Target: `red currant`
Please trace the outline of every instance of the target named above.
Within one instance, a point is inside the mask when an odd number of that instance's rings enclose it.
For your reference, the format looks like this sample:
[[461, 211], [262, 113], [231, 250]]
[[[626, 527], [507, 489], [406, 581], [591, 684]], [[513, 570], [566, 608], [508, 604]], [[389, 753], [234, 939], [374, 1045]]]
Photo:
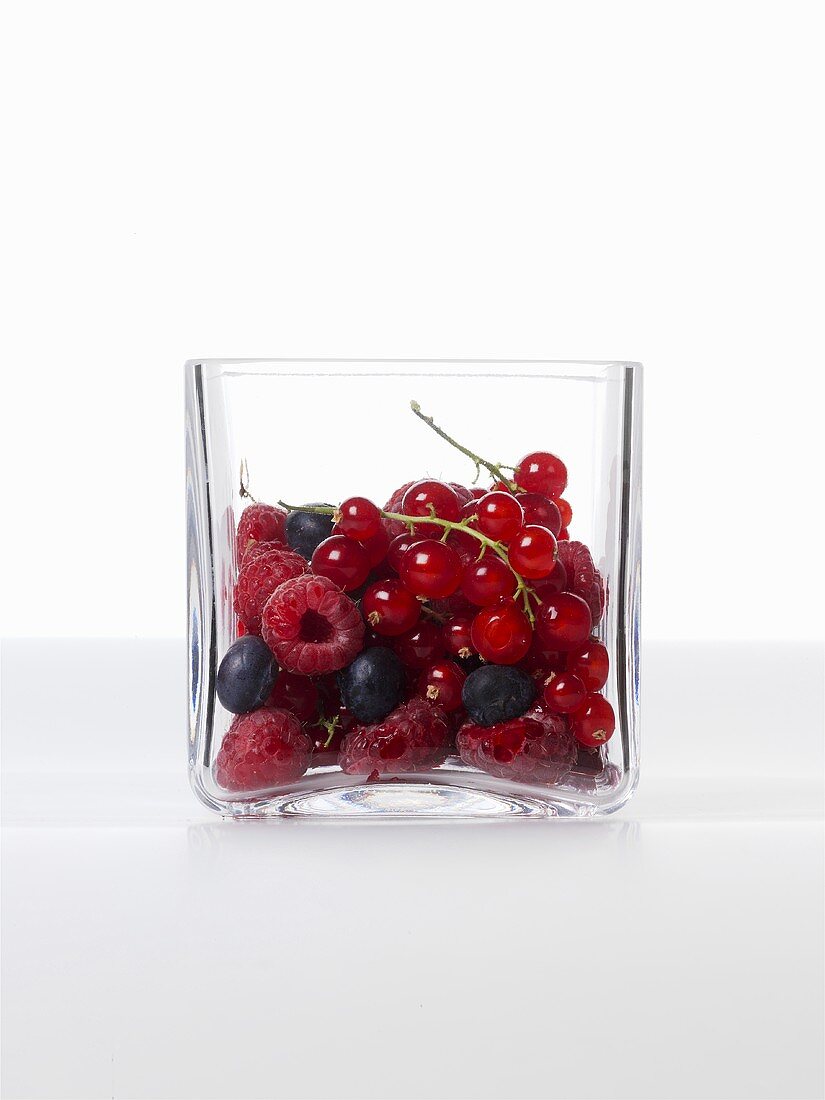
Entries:
[[[455, 522], [460, 518], [461, 503], [455, 491], [446, 483], [433, 480], [422, 480], [415, 483], [405, 492], [402, 503], [402, 514], [417, 517], [429, 517], [433, 514], [439, 518]], [[416, 523], [416, 533], [434, 537], [443, 534], [443, 527], [435, 524]]]
[[382, 524], [376, 533], [368, 539], [359, 541], [366, 552], [372, 569], [384, 562], [386, 558], [390, 543], [390, 537]]
[[400, 568], [400, 576], [405, 585], [414, 595], [428, 598], [439, 599], [452, 595], [458, 588], [461, 580], [462, 568], [461, 561], [456, 550], [444, 543], [429, 539], [417, 543], [403, 555]]
[[239, 620], [236, 627], [236, 636], [239, 638], [247, 634], [247, 629], [244, 623]]
[[514, 477], [518, 486], [527, 492], [539, 493], [547, 496], [558, 497], [564, 490], [567, 484], [567, 468], [560, 458], [550, 453], [537, 451], [526, 455], [516, 467]]
[[563, 526], [557, 537], [557, 541], [568, 541], [570, 538], [568, 529]]
[[331, 580], [345, 591], [350, 591], [359, 587], [365, 582], [370, 570], [369, 556], [361, 545], [343, 535], [332, 535], [318, 545], [312, 555], [311, 564], [312, 571]]
[[476, 500], [481, 498], [487, 494], [488, 490], [481, 488], [473, 488], [470, 490], [471, 498], [472, 499]]
[[379, 634], [392, 637], [403, 634], [414, 627], [420, 616], [420, 603], [411, 592], [406, 589], [399, 580], [387, 579], [373, 583], [365, 592], [361, 601], [362, 612], [369, 625]]
[[462, 702], [462, 690], [466, 675], [453, 661], [444, 660], [430, 665], [421, 674], [418, 684], [419, 693], [448, 712], [454, 711], [460, 707]]
[[573, 517], [572, 509], [569, 503], [564, 498], [558, 498], [557, 502], [561, 520], [561, 524], [563, 528], [568, 529]]
[[609, 740], [615, 730], [615, 713], [610, 703], [599, 693], [589, 693], [581, 707], [573, 713], [570, 719], [571, 729], [576, 739], [579, 743], [588, 747], [597, 747]]
[[564, 714], [569, 714], [577, 710], [583, 703], [587, 694], [585, 686], [579, 677], [574, 674], [565, 672], [557, 673], [551, 672], [545, 683], [543, 694], [544, 701], [553, 712]]
[[555, 565], [549, 574], [545, 578], [532, 579], [531, 585], [541, 600], [545, 593], [555, 593], [564, 591], [567, 586], [567, 571], [563, 562], [558, 558]]
[[398, 572], [400, 569], [401, 561], [406, 551], [419, 542], [422, 541], [420, 537], [405, 531], [394, 538], [390, 543], [386, 557], [390, 566]]
[[363, 542], [375, 536], [381, 527], [381, 516], [380, 511], [376, 505], [364, 497], [350, 497], [341, 504], [339, 510], [341, 516], [337, 520], [337, 528], [346, 536]]
[[572, 673], [578, 676], [584, 683], [589, 692], [599, 691], [607, 681], [609, 670], [609, 656], [606, 647], [600, 642], [591, 638], [584, 647], [568, 654], [566, 667]]
[[508, 542], [515, 537], [523, 525], [524, 519], [522, 508], [518, 500], [509, 493], [496, 491], [489, 493], [477, 501], [473, 502], [478, 519], [477, 524], [479, 530], [490, 538], [499, 541]]
[[542, 494], [534, 493], [523, 493], [518, 495], [517, 499], [523, 510], [525, 524], [543, 526], [549, 529], [554, 535], [558, 535], [562, 525], [560, 510], [555, 502]]
[[589, 637], [592, 624], [591, 612], [586, 602], [571, 592], [542, 595], [542, 604], [537, 608], [536, 630], [544, 642], [550, 647], [557, 650], [568, 651], [580, 648]]
[[486, 555], [482, 560], [473, 562], [464, 568], [461, 585], [461, 591], [470, 602], [479, 606], [490, 606], [500, 599], [512, 596], [516, 592], [517, 581], [510, 567], [498, 555]]
[[445, 644], [441, 629], [435, 622], [421, 620], [414, 628], [398, 637], [394, 644], [395, 652], [405, 666], [415, 669], [423, 669], [443, 655], [445, 651]]
[[472, 495], [470, 489], [458, 483], [450, 482], [449, 485], [454, 491], [459, 500], [462, 504], [470, 500]]
[[509, 485], [505, 482], [500, 480], [493, 483], [487, 492], [500, 492], [507, 493], [512, 495], [512, 491]]
[[472, 655], [473, 651], [470, 634], [472, 621], [470, 617], [458, 616], [449, 620], [442, 629], [442, 633], [447, 653], [454, 657], [466, 658]]
[[553, 569], [556, 562], [557, 544], [553, 533], [547, 528], [535, 525], [524, 526], [509, 546], [508, 557], [513, 569], [527, 579], [538, 579], [548, 576]]
[[289, 711], [303, 722], [307, 722], [317, 716], [319, 696], [318, 691], [312, 680], [307, 677], [280, 670], [276, 682], [266, 701], [267, 706], [278, 707]]
[[560, 672], [565, 666], [565, 655], [549, 647], [540, 637], [538, 633], [534, 631], [530, 649], [521, 663], [522, 667], [529, 673], [541, 673], [543, 679], [552, 671]]
[[471, 626], [471, 641], [478, 654], [487, 661], [499, 664], [515, 664], [523, 658], [529, 650], [532, 639], [532, 631], [526, 615], [511, 601], [504, 601], [499, 604], [485, 608], [476, 615]]

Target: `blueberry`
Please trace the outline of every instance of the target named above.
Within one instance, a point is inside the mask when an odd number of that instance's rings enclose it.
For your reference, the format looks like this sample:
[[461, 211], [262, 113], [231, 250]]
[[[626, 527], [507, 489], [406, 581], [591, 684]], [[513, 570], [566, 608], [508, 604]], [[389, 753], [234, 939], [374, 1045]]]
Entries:
[[404, 678], [403, 664], [393, 650], [382, 647], [373, 647], [363, 651], [344, 669], [338, 674], [338, 683], [343, 703], [351, 714], [361, 723], [369, 724], [381, 721], [399, 704]]
[[265, 701], [276, 681], [278, 668], [272, 653], [262, 638], [254, 635], [247, 635], [234, 642], [227, 651], [218, 669], [216, 687], [218, 697], [222, 705], [229, 711], [237, 714], [249, 712], [262, 705]]
[[314, 551], [318, 545], [332, 534], [333, 523], [332, 516], [299, 510], [295, 510], [288, 514], [285, 524], [286, 539], [289, 547], [309, 561]]
[[472, 672], [466, 678], [462, 692], [462, 701], [472, 721], [478, 725], [487, 727], [519, 717], [528, 710], [535, 697], [536, 687], [532, 678], [525, 672], [510, 666], [486, 664]]

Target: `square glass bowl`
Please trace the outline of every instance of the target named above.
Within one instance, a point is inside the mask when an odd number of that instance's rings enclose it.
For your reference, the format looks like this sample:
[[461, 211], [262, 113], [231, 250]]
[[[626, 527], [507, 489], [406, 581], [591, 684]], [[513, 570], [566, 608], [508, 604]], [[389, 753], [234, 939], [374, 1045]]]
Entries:
[[[204, 805], [226, 816], [405, 817], [591, 816], [616, 811], [631, 796], [638, 780], [641, 473], [641, 367], [623, 362], [472, 361], [191, 360], [186, 366], [189, 689], [189, 768], [193, 789]], [[413, 716], [399, 735], [341, 712], [336, 669], [300, 682], [284, 678], [275, 724], [250, 735], [248, 720], [217, 760], [235, 716], [218, 700], [217, 675], [227, 651], [246, 630], [235, 608], [234, 594], [239, 570], [238, 521], [252, 501], [298, 506], [322, 500], [332, 507], [355, 495], [384, 506], [401, 486], [427, 478], [456, 484], [460, 504], [476, 486], [489, 491], [497, 468], [511, 485], [519, 477], [542, 486], [541, 467], [530, 477], [520, 459], [533, 451], [560, 456], [568, 471], [568, 487], [549, 495], [570, 527], [560, 531], [559, 555], [567, 564], [567, 590], [591, 607], [591, 635], [608, 659], [607, 679], [589, 657], [593, 642], [570, 642], [553, 583], [521, 577], [536, 595], [517, 589], [515, 605], [545, 622], [518, 666], [535, 684], [535, 699], [526, 715], [484, 726], [466, 714], [461, 704], [426, 728], [422, 739], [437, 751], [407, 751], [422, 733]], [[360, 647], [388, 647], [404, 661], [401, 703], [415, 696], [439, 708], [439, 690], [426, 670], [406, 666], [412, 646], [375, 633], [360, 587], [346, 594], [366, 632]], [[482, 610], [459, 593], [444, 600], [420, 600], [423, 621], [442, 631], [456, 617], [467, 627]], [[613, 736], [591, 696], [566, 714], [557, 709], [576, 702], [576, 687], [554, 697], [547, 684], [567, 675], [605, 699], [616, 720]], [[460, 529], [430, 526], [436, 541], [463, 542], [462, 570], [475, 560], [468, 546], [502, 560], [503, 540], [495, 548]], [[442, 650], [429, 659], [454, 662], [465, 677], [491, 662]], [[294, 772], [297, 751], [299, 777], [281, 782], [277, 764], [267, 770], [266, 753], [280, 753]], [[385, 559], [372, 569], [370, 581], [398, 579]], [[488, 678], [474, 678], [482, 701], [490, 704]], [[488, 615], [475, 640], [496, 635]], [[389, 534], [406, 531], [402, 520], [385, 520]], [[233, 753], [244, 758], [235, 772], [224, 766]], [[239, 548], [245, 554], [259, 530]]]

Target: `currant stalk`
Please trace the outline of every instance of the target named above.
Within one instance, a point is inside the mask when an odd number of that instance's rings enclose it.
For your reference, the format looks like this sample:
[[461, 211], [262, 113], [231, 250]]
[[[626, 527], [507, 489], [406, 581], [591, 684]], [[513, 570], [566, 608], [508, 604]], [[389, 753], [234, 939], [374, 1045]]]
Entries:
[[500, 464], [493, 463], [476, 454], [449, 435], [435, 423], [433, 418], [425, 415], [417, 402], [413, 400], [409, 404], [414, 414], [449, 444], [471, 459], [476, 469], [476, 476], [473, 482], [477, 481], [483, 466], [498, 481], [504, 483], [511, 492], [515, 492], [518, 487], [514, 481], [503, 473], [505, 469], [514, 474], [514, 468]]

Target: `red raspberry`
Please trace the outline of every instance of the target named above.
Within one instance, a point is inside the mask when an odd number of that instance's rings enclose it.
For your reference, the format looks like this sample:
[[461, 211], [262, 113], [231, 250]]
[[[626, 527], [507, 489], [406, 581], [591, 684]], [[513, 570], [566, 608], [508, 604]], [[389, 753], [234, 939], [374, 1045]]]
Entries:
[[581, 542], [564, 540], [558, 544], [558, 559], [564, 565], [567, 575], [566, 590], [584, 599], [590, 609], [594, 627], [601, 620], [605, 605], [605, 596], [603, 580], [594, 563], [588, 547]]
[[220, 787], [229, 791], [252, 791], [292, 782], [305, 773], [309, 765], [312, 743], [302, 730], [299, 720], [287, 711], [276, 708], [263, 707], [249, 714], [237, 715], [225, 736], [215, 762], [215, 778]]
[[238, 523], [236, 539], [237, 559], [241, 561], [250, 540], [259, 541], [276, 541], [286, 546], [285, 526], [286, 512], [282, 509], [269, 505], [256, 503], [245, 508]]
[[265, 605], [262, 616], [262, 634], [280, 665], [288, 671], [310, 676], [339, 670], [349, 663], [361, 649], [365, 630], [364, 623], [355, 603], [331, 581], [324, 577], [307, 574], [287, 581], [276, 590]]
[[283, 543], [276, 540], [259, 541], [249, 540], [239, 561], [240, 566], [245, 565], [261, 556], [274, 550], [288, 550], [289, 548]]
[[[401, 513], [403, 498], [406, 492], [416, 481], [412, 481], [403, 485], [393, 492], [386, 504], [384, 506], [383, 511]], [[405, 533], [410, 533], [408, 527], [400, 521], [394, 520], [383, 519], [382, 524], [388, 535], [391, 540], [400, 534]]]
[[285, 549], [277, 549], [260, 554], [245, 562], [240, 570], [234, 592], [234, 609], [249, 633], [261, 635], [261, 618], [264, 606], [271, 595], [281, 584], [306, 572], [307, 563], [300, 555]]
[[539, 706], [534, 706], [524, 716], [489, 727], [481, 727], [469, 722], [463, 725], [457, 734], [457, 746], [462, 762], [497, 777], [547, 785], [557, 783], [567, 776], [577, 759], [575, 742], [567, 723], [562, 717], [548, 714]]
[[352, 775], [365, 775], [417, 771], [436, 767], [445, 760], [450, 746], [450, 734], [447, 719], [442, 709], [421, 698], [415, 698], [399, 706], [380, 723], [353, 728], [344, 739], [339, 758], [339, 765], [345, 773]]

